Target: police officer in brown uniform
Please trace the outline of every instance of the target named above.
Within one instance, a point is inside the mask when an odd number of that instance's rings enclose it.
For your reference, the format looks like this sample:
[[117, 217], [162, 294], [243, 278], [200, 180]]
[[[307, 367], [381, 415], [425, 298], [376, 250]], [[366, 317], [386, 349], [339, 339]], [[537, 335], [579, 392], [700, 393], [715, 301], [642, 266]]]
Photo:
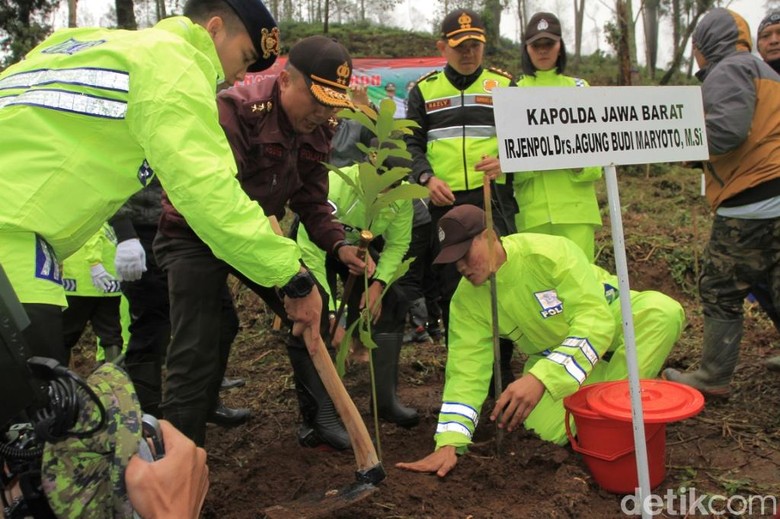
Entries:
[[[224, 90], [218, 97], [220, 121], [231, 145], [238, 168], [237, 178], [250, 198], [257, 201], [267, 216], [283, 217], [287, 201], [317, 245], [358, 274], [367, 266], [357, 257], [357, 247], [346, 245], [342, 226], [333, 221], [328, 203], [328, 171], [321, 163], [328, 158], [336, 111], [354, 107], [346, 94], [352, 73], [351, 57], [343, 46], [328, 37], [312, 36], [292, 46], [286, 66], [277, 77]], [[281, 317], [287, 318], [280, 296], [273, 287], [264, 287], [254, 283], [213, 254], [164, 195], [162, 215], [154, 249], [161, 265], [168, 273], [173, 338], [169, 348], [165, 393], [162, 405], [164, 416], [201, 446], [204, 442], [207, 411], [213, 407], [225, 369], [219, 353], [222, 329], [219, 309], [220, 293], [229, 272], [234, 274], [256, 293]], [[307, 446], [328, 445], [337, 449], [347, 449], [350, 442], [300, 337], [288, 335], [287, 342], [303, 419], [298, 441]], [[317, 284], [309, 273], [305, 272], [281, 289], [281, 294], [293, 298], [306, 296]], [[327, 312], [323, 311], [323, 333], [327, 328]], [[273, 250], [268, 251], [268, 262], [274, 262]]]

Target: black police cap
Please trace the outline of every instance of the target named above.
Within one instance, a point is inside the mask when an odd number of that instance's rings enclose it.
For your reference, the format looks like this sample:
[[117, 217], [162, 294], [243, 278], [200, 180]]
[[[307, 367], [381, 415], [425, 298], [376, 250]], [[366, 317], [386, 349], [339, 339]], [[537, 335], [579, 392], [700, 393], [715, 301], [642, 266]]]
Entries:
[[464, 40], [473, 39], [485, 43], [486, 39], [485, 26], [480, 16], [475, 11], [468, 9], [456, 9], [448, 14], [441, 23], [441, 33], [442, 39], [447, 41], [449, 46], [454, 48], [461, 44]]
[[352, 61], [349, 53], [341, 44], [331, 38], [323, 36], [310, 36], [296, 43], [291, 49], [288, 57], [289, 61], [303, 76], [312, 94], [319, 103], [328, 106], [355, 109], [354, 105], [349, 98], [348, 91], [352, 74]]
[[279, 53], [280, 45], [280, 36], [277, 24], [270, 12], [261, 0], [224, 0], [234, 10], [243, 23], [251, 39], [259, 57], [257, 61], [247, 68], [249, 72], [258, 72], [269, 68], [275, 61]]

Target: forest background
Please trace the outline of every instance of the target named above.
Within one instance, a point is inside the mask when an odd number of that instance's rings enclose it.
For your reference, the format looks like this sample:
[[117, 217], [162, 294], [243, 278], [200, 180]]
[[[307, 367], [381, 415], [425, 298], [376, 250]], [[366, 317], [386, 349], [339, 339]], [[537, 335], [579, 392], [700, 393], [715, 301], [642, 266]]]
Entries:
[[[413, 57], [434, 55], [437, 28], [444, 14], [455, 7], [469, 7], [482, 13], [490, 34], [485, 62], [516, 74], [520, 71], [518, 45], [522, 38], [522, 28], [533, 13], [540, 10], [555, 12], [563, 22], [565, 40], [570, 57], [568, 73], [585, 78], [593, 85], [690, 84], [694, 68], [689, 46], [692, 30], [705, 11], [715, 6], [730, 7], [746, 17], [753, 30], [767, 11], [780, 8], [780, 0], [436, 0], [421, 2], [402, 0], [265, 0], [280, 25], [283, 37], [283, 52], [297, 40], [311, 34], [328, 33], [346, 45], [353, 57]], [[151, 26], [158, 20], [181, 12], [183, 0], [0, 0], [0, 69], [15, 62], [56, 28], [95, 25], [133, 29]]]

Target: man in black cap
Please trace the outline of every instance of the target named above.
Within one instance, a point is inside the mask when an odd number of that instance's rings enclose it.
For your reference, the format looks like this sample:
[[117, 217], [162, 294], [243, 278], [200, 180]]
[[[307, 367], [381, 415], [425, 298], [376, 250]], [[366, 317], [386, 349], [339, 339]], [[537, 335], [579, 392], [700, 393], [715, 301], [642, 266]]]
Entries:
[[[458, 455], [468, 451], [486, 399], [493, 363], [493, 330], [496, 325], [499, 335], [511, 341], [527, 356], [522, 376], [508, 386], [496, 400], [489, 418], [510, 432], [523, 425], [544, 440], [560, 444], [568, 442], [563, 398], [574, 393], [583, 385], [627, 378], [625, 343], [621, 327], [622, 317], [619, 298], [630, 297], [636, 335], [637, 360], [640, 378], [655, 378], [682, 331], [685, 319], [682, 305], [660, 292], [646, 291], [618, 295], [617, 278], [589, 262], [581, 249], [565, 237], [520, 232], [500, 239], [487, 230], [485, 212], [476, 206], [465, 204], [454, 208], [439, 220], [440, 252], [434, 263], [455, 264], [463, 276], [452, 299], [446, 379], [435, 437], [436, 451], [415, 462], [396, 464], [399, 468], [419, 472], [431, 472], [443, 477], [457, 465]], [[498, 323], [492, 321], [490, 273], [495, 274], [498, 297]]]
[[[409, 92], [406, 117], [420, 124], [406, 140], [413, 159], [412, 175], [418, 183], [428, 188], [430, 195], [430, 210], [432, 221], [431, 242], [435, 252], [438, 242], [435, 235], [439, 218], [454, 206], [468, 203], [483, 207], [483, 177], [488, 175], [493, 185], [491, 192], [496, 222], [502, 234], [515, 232], [514, 215], [517, 211], [511, 184], [500, 170], [492, 100], [492, 89], [501, 86], [511, 86], [516, 83], [508, 73], [492, 68], [483, 68], [482, 63], [486, 36], [484, 23], [476, 12], [468, 9], [457, 9], [447, 14], [442, 23], [437, 48], [447, 61], [446, 67], [423, 76]], [[444, 324], [447, 325], [449, 301], [460, 279], [459, 275], [453, 265], [446, 265], [438, 270]], [[502, 348], [502, 366], [504, 383], [511, 381], [511, 344], [503, 343]]]
[[[291, 48], [286, 66], [277, 77], [233, 87], [220, 93], [218, 103], [221, 125], [231, 145], [238, 168], [237, 178], [246, 194], [260, 206], [266, 215], [282, 219], [288, 202], [318, 246], [357, 274], [362, 274], [366, 264], [357, 257], [357, 247], [346, 244], [343, 227], [332, 219], [332, 209], [327, 202], [328, 172], [321, 162], [327, 161], [337, 110], [354, 107], [347, 93], [353, 71], [351, 57], [342, 45], [327, 37], [313, 36], [300, 41]], [[220, 315], [220, 295], [229, 272], [238, 277], [284, 319], [288, 318], [280, 295], [272, 287], [258, 284], [220, 259], [200, 239], [165, 194], [163, 198], [163, 212], [154, 248], [161, 265], [168, 273], [172, 331], [163, 409], [164, 415], [199, 445], [204, 443], [206, 414], [213, 406], [226, 366], [219, 349], [226, 346], [224, 322]], [[289, 335], [287, 342], [303, 419], [298, 441], [307, 446], [325, 445], [338, 449], [350, 447], [349, 438], [317, 373], [301, 338]], [[315, 285], [312, 278], [301, 289], [295, 285], [282, 293], [289, 298], [299, 297]], [[273, 249], [269, 249], [267, 257], [261, 265], [271, 267], [276, 260]], [[327, 318], [321, 321], [323, 333], [327, 330]]]

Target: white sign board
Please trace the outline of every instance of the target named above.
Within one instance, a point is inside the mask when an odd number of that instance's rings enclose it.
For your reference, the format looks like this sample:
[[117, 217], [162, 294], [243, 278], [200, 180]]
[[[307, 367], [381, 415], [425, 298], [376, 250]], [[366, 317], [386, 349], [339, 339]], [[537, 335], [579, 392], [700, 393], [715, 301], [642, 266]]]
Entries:
[[493, 92], [494, 111], [501, 167], [504, 172], [515, 172], [613, 165], [622, 165], [709, 159], [700, 87], [592, 87], [588, 88], [564, 87], [519, 88], [513, 87], [496, 88]]

